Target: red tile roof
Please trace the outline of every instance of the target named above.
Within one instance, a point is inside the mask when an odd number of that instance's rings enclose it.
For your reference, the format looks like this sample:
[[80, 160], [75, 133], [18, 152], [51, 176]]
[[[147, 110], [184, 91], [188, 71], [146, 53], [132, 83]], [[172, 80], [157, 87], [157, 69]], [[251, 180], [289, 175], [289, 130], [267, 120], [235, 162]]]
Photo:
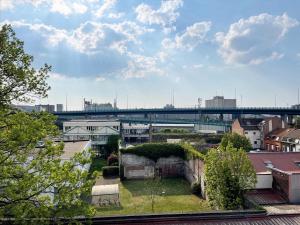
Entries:
[[294, 162], [300, 162], [300, 152], [259, 152], [255, 153], [248, 153], [248, 156], [252, 163], [256, 171], [256, 173], [266, 172], [269, 170], [265, 167], [267, 162], [271, 162], [274, 167], [275, 168], [285, 172], [292, 173], [300, 173], [300, 167]]

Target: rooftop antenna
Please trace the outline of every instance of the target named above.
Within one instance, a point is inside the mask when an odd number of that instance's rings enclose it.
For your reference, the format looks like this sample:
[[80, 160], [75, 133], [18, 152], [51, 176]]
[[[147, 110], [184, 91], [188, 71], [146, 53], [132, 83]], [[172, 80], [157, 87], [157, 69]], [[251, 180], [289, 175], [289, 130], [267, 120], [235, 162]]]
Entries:
[[299, 87], [298, 90], [298, 105], [300, 105], [300, 98]]
[[244, 96], [240, 95], [240, 105], [241, 103], [240, 107], [242, 107], [243, 103], [242, 105], [243, 97]]
[[236, 100], [236, 89], [235, 87], [234, 97]]
[[67, 93], [66, 96], [66, 111], [68, 111], [68, 104]]

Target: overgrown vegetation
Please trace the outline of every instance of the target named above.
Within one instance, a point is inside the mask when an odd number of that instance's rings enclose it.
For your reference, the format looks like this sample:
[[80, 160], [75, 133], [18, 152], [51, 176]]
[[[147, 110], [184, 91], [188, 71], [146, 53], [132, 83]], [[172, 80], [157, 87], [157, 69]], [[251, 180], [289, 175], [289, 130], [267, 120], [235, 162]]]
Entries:
[[119, 139], [120, 139], [119, 135], [110, 135], [108, 138], [107, 143], [105, 147], [105, 151], [104, 156], [106, 158], [113, 153], [117, 153], [119, 149]]
[[243, 149], [244, 151], [249, 152], [252, 148], [252, 146], [249, 139], [247, 137], [240, 135], [236, 133], [226, 133], [223, 137], [221, 141], [221, 142], [220, 146], [224, 149], [229, 145], [227, 144], [231, 143], [233, 148], [239, 149]]
[[[61, 159], [64, 147], [62, 143], [54, 143], [51, 139], [59, 134], [58, 130], [54, 123], [57, 118], [47, 113], [24, 113], [13, 108], [12, 103], [16, 101], [23, 103], [33, 101], [33, 97], [47, 98], [47, 92], [50, 88], [47, 83], [48, 74], [51, 66], [45, 65], [38, 70], [33, 67], [33, 57], [25, 53], [23, 42], [17, 38], [11, 26], [5, 25], [0, 28], [0, 149], [0, 218], [14, 218], [16, 224], [33, 224], [28, 219], [35, 218], [35, 224], [46, 224], [52, 222], [59, 223], [62, 218], [72, 219], [78, 216], [92, 216], [94, 212], [93, 207], [83, 200], [83, 196], [90, 194], [90, 190], [94, 182], [94, 176], [89, 176], [88, 171], [78, 169], [79, 164], [84, 167], [91, 162], [87, 154], [77, 152], [72, 159], [65, 161]], [[36, 149], [36, 147], [40, 141], [44, 141], [44, 147]], [[51, 217], [54, 221], [47, 219]]]
[[204, 159], [204, 156], [196, 150], [190, 145], [186, 143], [180, 144], [157, 143], [146, 143], [148, 144], [144, 144], [125, 149], [120, 149], [121, 153], [128, 153], [146, 157], [155, 161], [162, 157], [168, 157], [172, 156], [179, 157], [183, 159], [198, 158]]
[[217, 149], [211, 149], [206, 156], [205, 163], [206, 192], [211, 206], [217, 209], [239, 209], [243, 207], [244, 203], [244, 190], [254, 188], [256, 181], [256, 174], [254, 169], [244, 149], [240, 148], [241, 149], [234, 148], [230, 141], [225, 148], [221, 147]]

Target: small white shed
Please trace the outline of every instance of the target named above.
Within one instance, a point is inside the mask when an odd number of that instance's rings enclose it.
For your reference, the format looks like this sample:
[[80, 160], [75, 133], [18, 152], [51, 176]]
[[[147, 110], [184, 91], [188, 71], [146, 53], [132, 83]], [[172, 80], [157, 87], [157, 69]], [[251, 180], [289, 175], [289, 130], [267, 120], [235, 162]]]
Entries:
[[119, 199], [119, 185], [117, 184], [113, 184], [109, 185], [97, 185], [93, 186], [92, 191], [92, 204], [98, 206], [114, 205], [118, 205], [120, 204]]

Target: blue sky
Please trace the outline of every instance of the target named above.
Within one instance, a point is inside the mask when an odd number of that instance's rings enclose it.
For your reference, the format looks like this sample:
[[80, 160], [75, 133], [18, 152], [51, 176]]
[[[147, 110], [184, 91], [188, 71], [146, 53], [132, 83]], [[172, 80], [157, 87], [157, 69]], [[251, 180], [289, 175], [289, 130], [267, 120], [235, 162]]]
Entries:
[[268, 1], [254, 0], [229, 0], [225, 1], [215, 0], [171, 0], [167, 1], [155, 0], [147, 1], [133, 0], [0, 0], [0, 24], [11, 23], [19, 38], [25, 41], [25, 50], [35, 58], [34, 66], [38, 68], [45, 63], [52, 65], [49, 82], [52, 88], [47, 99], [39, 99], [35, 103], [64, 104], [68, 97], [68, 109], [81, 109], [83, 98], [92, 99], [96, 102], [112, 102], [117, 95], [118, 107], [127, 107], [127, 95], [129, 107], [160, 107], [171, 102], [171, 93], [174, 92], [175, 106], [179, 107], [196, 106], [198, 97], [206, 100], [217, 94], [230, 98], [237, 97], [239, 106], [274, 106], [276, 101], [276, 106], [289, 106], [297, 103], [297, 90], [300, 86], [300, 0], [272, 0]]

